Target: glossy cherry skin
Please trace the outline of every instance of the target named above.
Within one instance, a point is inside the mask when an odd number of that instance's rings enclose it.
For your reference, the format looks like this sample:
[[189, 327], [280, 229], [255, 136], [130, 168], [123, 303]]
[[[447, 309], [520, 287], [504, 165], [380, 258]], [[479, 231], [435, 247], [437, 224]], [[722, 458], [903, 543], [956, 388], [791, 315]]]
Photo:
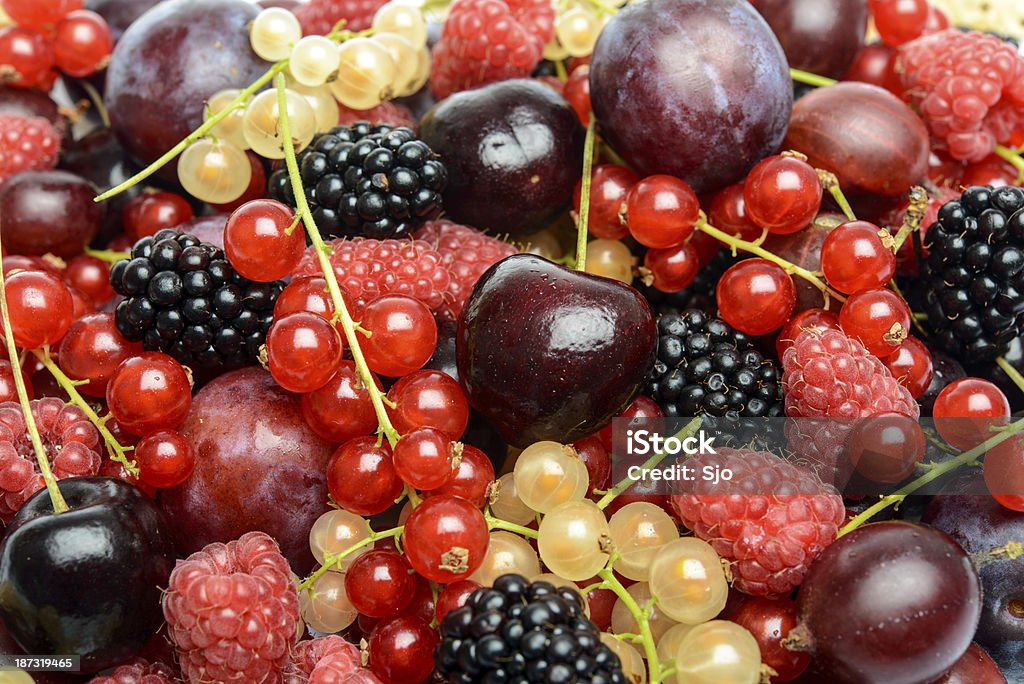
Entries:
[[0, 190], [0, 212], [4, 217], [1, 227], [4, 245], [9, 253], [41, 256], [48, 253], [67, 259], [77, 255], [97, 235], [103, 218], [103, 206], [92, 201], [98, 190], [91, 183], [77, 175], [62, 170], [24, 171], [6, 182]]
[[761, 335], [769, 333], [781, 327], [791, 315], [796, 302], [796, 291], [791, 277], [780, 266], [763, 259], [746, 259], [729, 268], [720, 279], [716, 289], [716, 296], [723, 319], [738, 330], [750, 335]]
[[783, 49], [791, 67], [836, 79], [849, 67], [863, 43], [867, 27], [867, 6], [864, 0], [753, 0], [753, 5], [771, 26]]
[[163, 621], [160, 605], [161, 587], [165, 587], [175, 558], [164, 518], [153, 502], [130, 484], [117, 478], [90, 477], [64, 479], [57, 484], [71, 510], [54, 516], [48, 495], [43, 489], [25, 504], [8, 528], [0, 550], [0, 580], [5, 588], [0, 597], [0, 615], [20, 646], [32, 655], [81, 655], [82, 672], [96, 672], [115, 665], [137, 654]]
[[972, 642], [964, 654], [947, 673], [932, 684], [1006, 684], [1007, 680], [997, 665], [986, 651], [976, 643]]
[[[588, 225], [588, 230], [594, 237], [606, 239], [620, 239], [628, 235], [628, 229], [621, 220], [620, 211], [629, 191], [640, 180], [634, 172], [624, 167], [614, 164], [599, 164], [594, 167], [591, 180]], [[575, 188], [573, 198], [575, 210], [579, 211], [582, 188], [582, 183], [578, 182]]]
[[745, 601], [730, 619], [751, 632], [760, 647], [763, 662], [778, 673], [772, 676], [772, 682], [783, 684], [792, 681], [806, 669], [810, 663], [809, 654], [788, 650], [780, 643], [797, 624], [797, 607], [795, 602], [789, 598], [771, 599], [755, 597]]
[[403, 616], [377, 624], [370, 638], [370, 669], [387, 684], [418, 684], [428, 679], [433, 671], [433, 651], [439, 640], [438, 633], [425, 622], [409, 616]]
[[647, 418], [658, 418], [664, 415], [659, 405], [652, 399], [645, 395], [638, 395], [621, 413], [614, 417], [612, 421], [601, 429], [598, 434], [600, 440], [606, 451], [611, 452], [613, 448], [613, 428], [615, 419], [636, 419], [640, 421]]
[[487, 417], [508, 443], [523, 447], [541, 440], [571, 442], [593, 432], [626, 407], [639, 392], [644, 378], [653, 364], [656, 348], [656, 326], [649, 306], [636, 290], [614, 280], [568, 270], [534, 255], [513, 255], [495, 265], [481, 277], [460, 317], [457, 338], [457, 359], [460, 381], [471, 404]]
[[1010, 406], [1005, 394], [993, 383], [977, 377], [967, 377], [950, 383], [939, 394], [935, 401], [933, 408], [936, 429], [941, 437], [957, 448], [969, 449], [992, 436], [991, 428], [1007, 421], [1010, 416]]

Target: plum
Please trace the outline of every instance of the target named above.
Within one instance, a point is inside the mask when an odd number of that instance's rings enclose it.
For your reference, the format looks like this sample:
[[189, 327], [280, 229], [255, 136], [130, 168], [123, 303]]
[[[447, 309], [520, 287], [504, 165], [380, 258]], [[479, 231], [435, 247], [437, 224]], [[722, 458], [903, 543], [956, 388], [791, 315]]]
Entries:
[[333, 446], [315, 435], [302, 418], [298, 398], [278, 387], [268, 373], [258, 368], [244, 368], [221, 376], [196, 393], [189, 415], [179, 430], [197, 446], [196, 467], [189, 479], [179, 486], [161, 491], [159, 502], [168, 517], [178, 551], [184, 555], [201, 549], [210, 542], [228, 542], [249, 531], [262, 530], [275, 538], [297, 574], [309, 570], [314, 560], [308, 546], [308, 535], [313, 523], [327, 508], [326, 466]]

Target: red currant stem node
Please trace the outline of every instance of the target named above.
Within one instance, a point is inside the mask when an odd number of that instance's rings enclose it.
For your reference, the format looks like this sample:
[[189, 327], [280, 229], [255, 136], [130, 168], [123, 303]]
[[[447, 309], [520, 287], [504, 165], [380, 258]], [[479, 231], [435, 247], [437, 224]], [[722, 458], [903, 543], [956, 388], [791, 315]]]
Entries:
[[841, 188], [837, 177], [833, 172], [822, 169], [815, 169], [824, 189], [828, 191], [840, 208], [843, 213], [849, 221], [853, 221], [857, 220], [855, 215], [846, 197]]
[[576, 261], [575, 268], [579, 271], [585, 271], [587, 244], [591, 180], [595, 141], [595, 119], [591, 113], [586, 132], [583, 154], [583, 165], [581, 183], [580, 204], [577, 228]]
[[790, 72], [791, 80], [798, 83], [815, 87], [825, 87], [836, 84], [836, 80], [794, 68], [790, 68]]
[[909, 191], [909, 203], [900, 228], [894, 238], [893, 251], [897, 253], [908, 237], [918, 231], [925, 214], [929, 197], [927, 192], [922, 186], [913, 186]]
[[[306, 232], [314, 247], [335, 311], [335, 317], [339, 318], [359, 376], [368, 393], [378, 420], [379, 432], [394, 448], [399, 438], [399, 434], [392, 424], [383, 401], [383, 395], [377, 386], [363, 356], [355, 324], [344, 302], [334, 270], [329, 260], [330, 248], [324, 243], [308, 205], [299, 171], [287, 113], [286, 86], [284, 74], [278, 73], [274, 78], [278, 97], [280, 130], [282, 135], [286, 166], [296, 201], [297, 213], [301, 215]], [[418, 500], [413, 491], [409, 499], [415, 504]]]
[[747, 241], [718, 229], [707, 222], [706, 216], [702, 213], [696, 225], [697, 229], [731, 248], [734, 253], [739, 250], [756, 255], [778, 265], [789, 274], [798, 276], [810, 283], [822, 292], [824, 299], [824, 308], [828, 309], [830, 298], [841, 302], [845, 301], [846, 297], [830, 287], [816, 274], [792, 263], [763, 248], [756, 242]]
[[85, 247], [84, 254], [98, 259], [111, 264], [124, 260], [131, 260], [131, 253], [127, 251], [97, 250]]
[[893, 505], [899, 504], [906, 497], [936, 479], [964, 465], [973, 464], [991, 448], [1005, 441], [1024, 429], [1024, 418], [1005, 426], [986, 441], [950, 460], [937, 465], [918, 478], [912, 481], [892, 494], [884, 496], [877, 502], [850, 520], [838, 533], [842, 536], [860, 527], [878, 513]]
[[1017, 183], [1024, 181], [1024, 159], [1021, 155], [1022, 150], [1014, 150], [998, 144], [994, 149], [994, 153], [1012, 165], [1018, 172]]
[[2, 315], [3, 337], [12, 367], [12, 374], [19, 402], [40, 471], [44, 480], [54, 512], [58, 514], [68, 510], [68, 506], [61, 493], [51, 469], [30, 405], [21, 369], [21, 364], [11, 330], [11, 325], [7, 302], [5, 278], [0, 274], [0, 317]]
[[70, 403], [80, 408], [86, 415], [100, 433], [106, 445], [109, 457], [114, 461], [120, 463], [128, 473], [135, 477], [139, 476], [136, 461], [127, 459], [126, 452], [135, 448], [122, 446], [106, 426], [107, 419], [99, 416], [77, 390], [76, 386], [83, 383], [70, 379], [53, 360], [48, 349], [37, 349], [31, 351], [68, 395]]
[[[603, 510], [619, 495], [631, 486], [635, 482], [631, 478], [627, 477], [620, 481], [613, 487], [596, 503], [597, 507]], [[684, 439], [697, 433], [703, 420], [698, 416], [689, 422], [672, 437], [680, 439]], [[642, 464], [641, 471], [652, 469], [666, 457], [666, 454], [658, 452], [654, 454]]]
[[404, 531], [404, 525], [377, 532], [370, 529], [369, 536], [336, 554], [325, 555], [323, 564], [300, 583], [297, 588], [300, 592], [304, 590], [311, 591], [313, 586], [320, 577], [350, 555], [382, 539], [392, 537], [397, 539]]
[[613, 566], [618, 557], [618, 552], [613, 552], [604, 568], [597, 573], [604, 587], [614, 592], [633, 617], [637, 624], [640, 641], [643, 647], [648, 665], [648, 681], [652, 684], [660, 684], [663, 680], [663, 674], [648, 616], [650, 609], [642, 609], [631, 594], [626, 589], [614, 574]]

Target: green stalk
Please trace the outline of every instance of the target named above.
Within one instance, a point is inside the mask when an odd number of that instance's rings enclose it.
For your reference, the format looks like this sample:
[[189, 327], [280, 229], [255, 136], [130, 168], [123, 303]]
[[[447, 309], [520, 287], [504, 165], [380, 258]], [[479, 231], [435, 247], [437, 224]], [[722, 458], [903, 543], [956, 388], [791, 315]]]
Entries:
[[833, 79], [797, 69], [790, 68], [791, 79], [795, 82], [816, 87], [827, 87], [838, 82]]
[[1001, 145], [997, 145], [994, 150], [994, 153], [1012, 165], [1018, 170], [1017, 182], [1024, 181], [1024, 158], [1021, 157], [1021, 151], [1011, 149]]
[[580, 204], [577, 231], [576, 260], [576, 270], [585, 271], [588, 232], [589, 211], [591, 182], [595, 141], [595, 129], [596, 123], [592, 113], [586, 131], [583, 155], [583, 168], [582, 172]]
[[338, 553], [325, 556], [323, 565], [303, 580], [298, 586], [298, 591], [311, 590], [316, 581], [338, 563], [357, 551], [366, 547], [381, 539], [392, 537], [398, 537], [404, 532], [404, 524], [381, 532], [375, 532], [371, 530], [369, 536]]
[[663, 677], [662, 670], [648, 616], [648, 611], [641, 608], [615, 575], [612, 568], [615, 557], [614, 553], [605, 568], [599, 571], [598, 575], [602, 580], [603, 587], [607, 588], [614, 592], [628, 610], [637, 623], [639, 631], [640, 642], [643, 647], [647, 661], [650, 684], [661, 684]]

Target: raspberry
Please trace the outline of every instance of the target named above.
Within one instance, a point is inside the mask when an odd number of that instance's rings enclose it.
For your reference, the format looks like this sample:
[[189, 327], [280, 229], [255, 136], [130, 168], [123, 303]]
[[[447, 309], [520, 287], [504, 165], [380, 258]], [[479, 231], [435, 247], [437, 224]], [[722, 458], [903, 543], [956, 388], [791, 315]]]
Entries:
[[295, 640], [300, 617], [298, 597], [287, 560], [281, 554], [276, 542], [264, 532], [250, 532], [227, 544], [213, 543], [179, 562], [171, 574], [163, 602], [164, 615], [186, 679], [194, 684], [201, 682], [281, 682], [290, 661], [290, 650]]
[[46, 170], [54, 168], [57, 164], [60, 147], [60, 135], [47, 119], [40, 117], [29, 117], [13, 114], [0, 114], [0, 185], [15, 174], [30, 170]]
[[679, 483], [681, 493], [671, 496], [671, 503], [680, 520], [700, 538], [708, 542], [723, 559], [729, 561], [736, 588], [750, 595], [774, 597], [787, 595], [801, 583], [812, 561], [834, 540], [845, 517], [845, 507], [836, 490], [809, 471], [767, 452], [718, 448], [716, 452], [689, 458], [685, 462], [699, 472], [709, 466], [732, 470], [733, 478], [715, 483], [699, 478]]
[[[365, 305], [382, 294], [397, 293], [415, 297], [433, 311], [439, 311], [444, 304], [451, 278], [440, 253], [423, 240], [379, 240], [362, 238], [347, 240], [338, 239], [328, 243], [334, 252], [330, 259], [339, 283], [354, 297], [358, 304]], [[310, 246], [302, 257], [294, 275], [321, 275], [314, 247]]]
[[810, 329], [800, 333], [783, 355], [783, 387], [787, 416], [821, 420], [788, 421], [785, 429], [790, 447], [813, 467], [826, 482], [841, 486], [852, 472], [852, 465], [842, 457], [845, 441], [855, 419], [885, 413], [897, 413], [916, 418], [920, 416], [920, 409], [907, 388], [899, 384], [881, 360], [870, 354], [860, 342], [835, 329], [824, 330]]
[[457, 320], [476, 282], [488, 268], [499, 261], [518, 252], [513, 246], [493, 237], [488, 236], [475, 229], [445, 220], [438, 220], [426, 223], [416, 236], [419, 240], [425, 241], [440, 253], [444, 266], [448, 269], [450, 276], [444, 303], [438, 313], [452, 320]]
[[[80, 408], [62, 403], [58, 398], [49, 397], [31, 401], [30, 406], [46, 453], [56, 479], [97, 474], [102, 462], [99, 450], [99, 433]], [[45, 486], [38, 467], [37, 459], [27, 431], [20, 405], [15, 402], [0, 403], [0, 520], [7, 524], [21, 506], [36, 492]]]
[[436, 99], [440, 100], [453, 93], [497, 81], [528, 76], [541, 60], [545, 46], [554, 36], [554, 6], [545, 0], [456, 0], [451, 6], [439, 41], [433, 51], [431, 74], [431, 89]]
[[950, 29], [915, 39], [901, 48], [896, 67], [906, 96], [915, 107], [928, 126], [933, 137], [947, 145], [952, 157], [977, 163], [990, 153], [996, 145], [1009, 143], [1014, 132], [1024, 125], [1024, 56], [1017, 53], [1012, 45], [991, 35]]
[[160, 662], [151, 663], [141, 658], [136, 658], [131, 661], [116, 668], [108, 675], [98, 676], [90, 680], [89, 684], [173, 684], [177, 681], [171, 668]]
[[386, 101], [368, 110], [356, 110], [338, 104], [339, 112], [338, 126], [350, 126], [360, 121], [367, 121], [374, 126], [384, 124], [394, 127], [406, 127], [414, 131], [418, 131], [418, 120], [408, 107], [391, 101]]
[[339, 21], [345, 20], [344, 28], [351, 31], [360, 31], [370, 28], [375, 13], [388, 0], [312, 0], [297, 6], [293, 11], [303, 30], [303, 35], [327, 35]]
[[361, 654], [357, 647], [339, 636], [330, 635], [298, 643], [292, 653], [292, 664], [285, 677], [284, 684], [379, 684], [379, 679], [368, 670], [361, 668]]

